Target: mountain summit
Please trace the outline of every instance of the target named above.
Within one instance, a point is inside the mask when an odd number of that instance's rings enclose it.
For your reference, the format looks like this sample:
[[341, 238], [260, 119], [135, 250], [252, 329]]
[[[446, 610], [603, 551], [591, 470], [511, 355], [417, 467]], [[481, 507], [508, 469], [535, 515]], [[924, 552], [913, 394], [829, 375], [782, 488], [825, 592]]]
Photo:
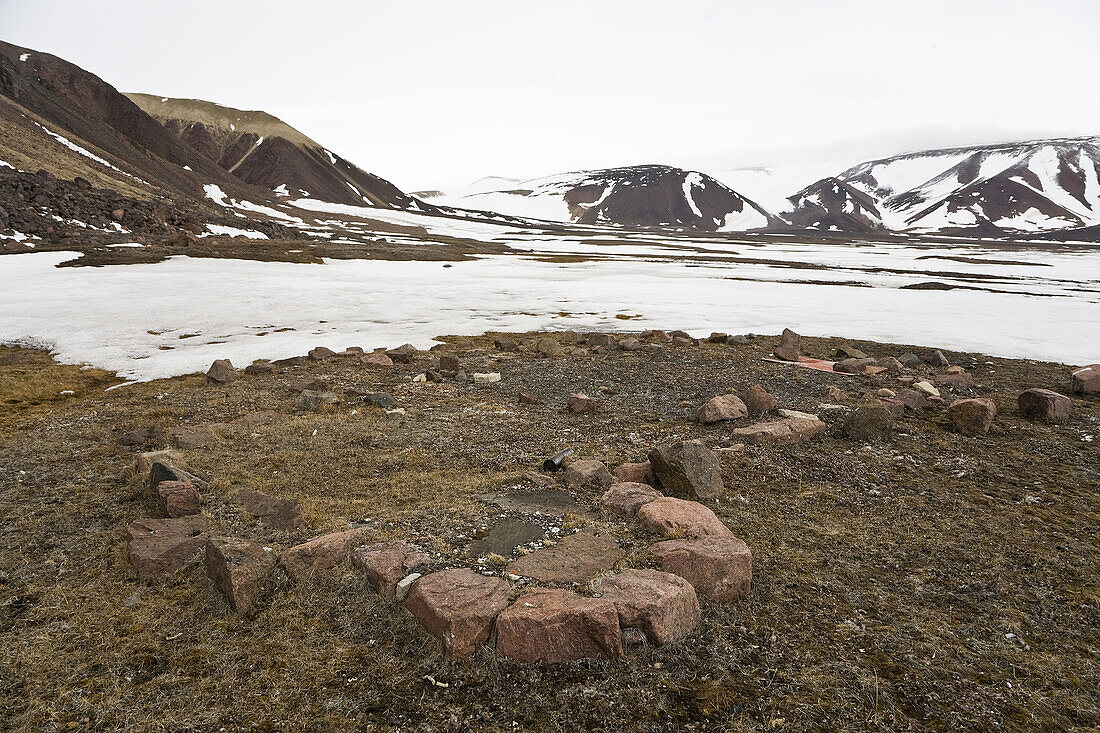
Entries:
[[713, 231], [736, 231], [766, 227], [779, 221], [772, 214], [706, 174], [663, 165], [634, 166], [559, 174], [525, 181], [495, 178], [502, 185], [486, 191], [484, 178], [468, 191], [451, 193], [424, 192], [434, 202], [453, 206], [545, 220], [590, 224], [608, 224], [649, 227], [663, 226]]
[[167, 131], [241, 181], [269, 189], [278, 195], [305, 196], [338, 203], [376, 206], [386, 208], [409, 208], [415, 200], [384, 179], [366, 172], [330, 151], [278, 118], [263, 111], [244, 111], [201, 100], [170, 98], [138, 93], [127, 93], [127, 97], [148, 114], [162, 124]]

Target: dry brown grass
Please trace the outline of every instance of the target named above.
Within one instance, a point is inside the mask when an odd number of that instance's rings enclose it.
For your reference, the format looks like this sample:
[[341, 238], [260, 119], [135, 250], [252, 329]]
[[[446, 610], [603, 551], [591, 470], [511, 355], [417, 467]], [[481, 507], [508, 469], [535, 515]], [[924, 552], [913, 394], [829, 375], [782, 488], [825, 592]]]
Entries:
[[[135, 583], [123, 558], [122, 528], [150, 510], [130, 469], [136, 449], [119, 446], [119, 435], [136, 427], [210, 423], [215, 442], [186, 454], [187, 465], [212, 480], [203, 501], [218, 530], [247, 534], [279, 549], [351, 522], [367, 522], [380, 538], [404, 537], [438, 553], [438, 564], [464, 564], [465, 535], [499, 514], [474, 496], [522, 484], [521, 473], [564, 444], [611, 462], [640, 459], [651, 443], [698, 435], [717, 445], [728, 441], [728, 426], [701, 427], [687, 417], [704, 398], [759, 381], [787, 408], [811, 409], [834, 382], [849, 392], [875, 384], [760, 363], [770, 342], [541, 359], [488, 352], [493, 336], [454, 341], [467, 368], [505, 374], [499, 386], [412, 384], [406, 378], [434, 362], [434, 355], [388, 372], [335, 360], [213, 388], [197, 375], [102, 392], [111, 378], [56, 365], [38, 353], [0, 366], [0, 387], [16, 401], [0, 409], [0, 701], [10, 730], [855, 730], [1068, 730], [1100, 726], [1096, 627], [1100, 621], [1100, 512], [1097, 443], [1082, 440], [1100, 425], [1100, 401], [1075, 398], [1076, 418], [1058, 427], [1021, 421], [1012, 403], [1023, 386], [1063, 386], [1064, 368], [998, 359], [993, 373], [976, 368], [981, 391], [1001, 408], [994, 433], [982, 439], [958, 436], [938, 412], [902, 420], [893, 443], [864, 446], [829, 435], [808, 444], [772, 450], [750, 447], [724, 464], [728, 495], [712, 507], [755, 552], [753, 595], [728, 608], [707, 603], [698, 632], [679, 645], [636, 652], [622, 662], [589, 662], [546, 667], [497, 662], [488, 651], [452, 664], [404, 611], [383, 602], [346, 566], [295, 585], [284, 581], [251, 622], [232, 616], [196, 566], [161, 586]], [[335, 412], [297, 415], [291, 410], [297, 387], [317, 376], [343, 387], [391, 391], [409, 413], [393, 416], [349, 402]], [[235, 515], [225, 500], [242, 485], [303, 501], [310, 529], [299, 533], [271, 531]], [[599, 393], [601, 384], [614, 389], [597, 416], [579, 418], [560, 411], [569, 392]], [[614, 521], [630, 565], [646, 565], [650, 538]], [[520, 388], [540, 394], [546, 406], [515, 406]], [[74, 382], [84, 391], [61, 401], [52, 396]], [[835, 341], [815, 340], [809, 344], [822, 357]], [[576, 514], [564, 520], [571, 527], [596, 520]], [[856, 342], [872, 354], [902, 351]]]

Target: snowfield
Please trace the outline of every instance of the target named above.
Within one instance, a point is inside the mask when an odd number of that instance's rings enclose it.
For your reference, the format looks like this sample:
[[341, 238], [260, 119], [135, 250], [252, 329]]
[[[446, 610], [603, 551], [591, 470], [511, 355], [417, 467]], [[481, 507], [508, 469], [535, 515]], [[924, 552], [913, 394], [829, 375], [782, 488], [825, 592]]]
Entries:
[[[333, 259], [322, 265], [176, 257], [160, 263], [105, 267], [55, 267], [75, 253], [47, 252], [0, 256], [0, 341], [44, 345], [62, 360], [115, 370], [131, 380], [146, 380], [205, 370], [215, 358], [228, 358], [241, 367], [253, 360], [302, 354], [318, 344], [333, 348], [394, 346], [408, 341], [424, 349], [440, 334], [475, 334], [490, 330], [558, 329], [636, 331], [651, 327], [682, 328], [702, 337], [713, 331], [775, 333], [788, 326], [808, 335], [833, 335], [1081, 364], [1100, 361], [1100, 258], [1095, 248], [1072, 251], [1001, 251], [994, 245], [920, 246], [859, 242], [849, 245], [705, 243], [696, 251], [649, 234], [615, 246], [566, 237], [550, 243], [532, 238], [526, 245], [532, 252], [567, 251], [599, 254], [607, 259], [562, 264], [522, 253], [488, 256], [446, 267], [439, 263]], [[900, 286], [931, 281], [998, 290], [908, 290]], [[712, 261], [715, 252], [759, 261]], [[618, 313], [639, 317], [626, 321], [615, 318]], [[953, 261], [963, 255], [976, 261]]]

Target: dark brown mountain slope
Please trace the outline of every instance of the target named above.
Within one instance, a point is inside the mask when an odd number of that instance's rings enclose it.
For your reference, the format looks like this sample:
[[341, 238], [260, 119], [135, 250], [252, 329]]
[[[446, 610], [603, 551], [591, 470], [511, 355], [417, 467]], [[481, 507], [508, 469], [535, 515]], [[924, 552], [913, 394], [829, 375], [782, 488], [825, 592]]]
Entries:
[[112, 86], [88, 71], [57, 57], [0, 41], [0, 118], [3, 122], [3, 148], [11, 164], [31, 171], [43, 168], [60, 177], [71, 179], [80, 174], [97, 184], [108, 185], [139, 195], [155, 196], [161, 188], [168, 194], [202, 198], [202, 183], [217, 183], [232, 190], [236, 181], [213, 163], [180, 142]]
[[333, 153], [281, 120], [265, 112], [239, 110], [200, 100], [164, 98], [146, 94], [133, 93], [126, 96], [163, 125], [169, 133], [218, 164], [223, 169], [242, 181], [288, 196], [303, 196], [352, 205], [369, 205], [391, 208], [424, 207], [386, 180], [364, 171]]

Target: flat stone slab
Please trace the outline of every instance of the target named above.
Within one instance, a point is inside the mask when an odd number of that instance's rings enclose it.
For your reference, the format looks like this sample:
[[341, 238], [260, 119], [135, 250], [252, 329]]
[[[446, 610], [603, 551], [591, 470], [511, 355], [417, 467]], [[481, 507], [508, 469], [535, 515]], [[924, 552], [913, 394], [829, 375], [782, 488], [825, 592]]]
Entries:
[[541, 662], [554, 663], [587, 658], [619, 658], [623, 656], [618, 614], [614, 605], [608, 600], [584, 597], [564, 590], [548, 589], [536, 589], [520, 596], [512, 605], [502, 612], [497, 620], [496, 655], [524, 662]]
[[697, 539], [677, 539], [656, 543], [650, 550], [663, 570], [679, 576], [688, 581], [698, 593], [720, 603], [732, 603], [748, 595], [751, 583], [752, 557], [748, 546], [737, 537], [706, 537]]
[[555, 489], [549, 490], [525, 490], [509, 492], [498, 492], [480, 495], [478, 499], [505, 510], [513, 510], [531, 514], [539, 513], [560, 516], [569, 513], [575, 513], [579, 514], [583, 511], [567, 491]]
[[126, 529], [128, 538], [127, 549], [128, 561], [142, 580], [161, 580], [190, 565], [197, 560], [206, 542], [207, 518], [202, 515], [190, 515], [177, 518], [157, 519], [139, 519], [129, 524]]
[[464, 568], [440, 571], [420, 578], [414, 583], [404, 603], [405, 608], [414, 616], [428, 632], [440, 640], [448, 657], [456, 659], [471, 655], [489, 639], [495, 619], [510, 603], [510, 589], [502, 578], [485, 576]]
[[733, 437], [742, 442], [749, 444], [777, 445], [797, 443], [803, 442], [826, 430], [825, 422], [815, 418], [786, 418], [780, 420], [765, 422], [742, 428], [737, 428], [732, 431]]
[[671, 573], [647, 569], [629, 569], [602, 579], [596, 586], [600, 596], [614, 604], [619, 615], [620, 627], [641, 629], [653, 644], [660, 646], [678, 641], [692, 632], [699, 624], [701, 616], [697, 595], [691, 584], [682, 577]]
[[282, 529], [298, 529], [304, 526], [302, 503], [295, 499], [280, 499], [252, 489], [243, 489], [233, 496], [232, 503], [248, 514], [259, 519], [265, 524], [272, 527]]
[[476, 558], [491, 554], [495, 554], [507, 557], [511, 556], [518, 547], [542, 539], [545, 535], [545, 530], [537, 524], [528, 521], [516, 519], [503, 519], [496, 522], [484, 537], [475, 540], [468, 545], [466, 552], [469, 557]]
[[510, 563], [507, 570], [511, 573], [543, 582], [564, 584], [573, 583], [584, 583], [612, 569], [625, 553], [607, 533], [589, 528], [563, 538], [557, 545], [532, 552]]

